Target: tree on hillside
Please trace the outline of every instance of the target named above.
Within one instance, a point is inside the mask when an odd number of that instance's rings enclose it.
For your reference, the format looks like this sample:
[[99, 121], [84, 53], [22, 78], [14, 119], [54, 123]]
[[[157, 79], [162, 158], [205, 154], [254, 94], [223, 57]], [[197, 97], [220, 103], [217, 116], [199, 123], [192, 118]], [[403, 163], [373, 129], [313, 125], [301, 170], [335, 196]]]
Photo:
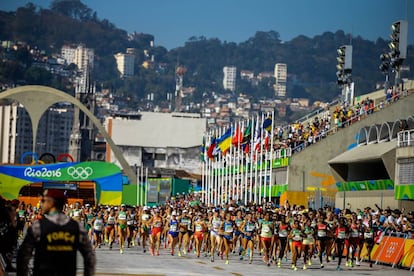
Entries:
[[85, 5], [79, 0], [55, 0], [51, 3], [50, 8], [51, 10], [56, 13], [70, 17], [77, 20], [84, 21], [90, 20], [94, 18], [96, 19], [96, 13], [93, 13], [91, 9]]

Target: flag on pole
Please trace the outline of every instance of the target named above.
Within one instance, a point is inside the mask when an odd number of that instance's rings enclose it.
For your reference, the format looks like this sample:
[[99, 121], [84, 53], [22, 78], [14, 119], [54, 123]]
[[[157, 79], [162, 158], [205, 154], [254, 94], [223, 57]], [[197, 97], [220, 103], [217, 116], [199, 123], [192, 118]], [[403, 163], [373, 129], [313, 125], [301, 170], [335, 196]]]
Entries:
[[225, 154], [230, 147], [231, 146], [232, 138], [232, 128], [228, 128], [225, 133], [218, 139], [218, 143], [217, 144], [222, 153]]
[[259, 118], [257, 118], [257, 121], [255, 129], [254, 138], [253, 146], [253, 150], [256, 151], [260, 148], [261, 134], [261, 130], [259, 122]]
[[263, 122], [263, 124], [262, 128], [268, 132], [271, 132], [272, 124], [272, 117], [268, 116], [270, 117], [267, 117]]
[[243, 138], [242, 131], [241, 133], [240, 126], [237, 126], [235, 132], [235, 134], [232, 139], [232, 145], [237, 145], [241, 143]]
[[213, 159], [216, 154], [215, 149], [217, 145], [217, 139], [214, 137], [213, 136], [210, 146], [208, 147], [207, 154], [208, 158]]
[[242, 140], [241, 145], [241, 146], [243, 150], [246, 154], [250, 152], [251, 133], [252, 123], [252, 121], [249, 121], [249, 123], [245, 130], [244, 131]]
[[265, 131], [265, 135], [264, 139], [263, 144], [264, 149], [267, 151], [269, 150], [269, 136], [270, 136], [268, 131]]
[[251, 121], [250, 121], [247, 127], [244, 131], [242, 140], [242, 144], [245, 144], [250, 142], [251, 136], [251, 129], [252, 125]]
[[206, 146], [206, 142], [205, 137], [203, 134], [202, 146], [201, 144], [200, 153], [200, 160], [204, 162], [206, 161], [205, 156]]

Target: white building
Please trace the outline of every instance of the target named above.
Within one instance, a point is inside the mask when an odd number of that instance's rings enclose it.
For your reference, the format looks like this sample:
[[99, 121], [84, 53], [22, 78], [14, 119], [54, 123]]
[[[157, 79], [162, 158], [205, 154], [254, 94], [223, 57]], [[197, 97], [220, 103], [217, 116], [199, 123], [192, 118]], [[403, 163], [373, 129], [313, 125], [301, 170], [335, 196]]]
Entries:
[[134, 75], [134, 65], [135, 55], [131, 53], [125, 53], [127, 54], [121, 53], [117, 53], [117, 54], [113, 56], [115, 57], [117, 65], [117, 70], [119, 71], [120, 75], [121, 78], [130, 77]]
[[[136, 114], [128, 114], [111, 117], [107, 117], [105, 121], [105, 128], [117, 146], [120, 147], [124, 157], [131, 166], [142, 166], [150, 168], [159, 168], [180, 170], [184, 170], [191, 173], [201, 174], [200, 147], [202, 143], [203, 134], [206, 130], [206, 118], [201, 118], [199, 114], [183, 113], [168, 113], [143, 112]], [[118, 162], [108, 147], [106, 155], [106, 162]]]
[[84, 44], [79, 44], [76, 48], [68, 45], [62, 47], [61, 52], [62, 57], [65, 59], [67, 64], [71, 64], [72, 63], [76, 64], [79, 70], [82, 71], [86, 71], [89, 67], [89, 69], [93, 68], [94, 62], [94, 50], [89, 48], [86, 48]]
[[17, 104], [12, 103], [8, 102], [0, 103], [0, 163], [15, 163], [15, 154], [16, 132], [17, 107]]
[[237, 70], [235, 66], [225, 66], [224, 68], [223, 66], [223, 71], [224, 75], [223, 80], [223, 86], [225, 90], [229, 90], [233, 92], [236, 90], [236, 76]]
[[274, 86], [275, 96], [281, 97], [285, 97], [286, 96], [286, 92], [287, 72], [287, 65], [283, 63], [276, 63], [275, 66], [274, 70], [275, 84]]

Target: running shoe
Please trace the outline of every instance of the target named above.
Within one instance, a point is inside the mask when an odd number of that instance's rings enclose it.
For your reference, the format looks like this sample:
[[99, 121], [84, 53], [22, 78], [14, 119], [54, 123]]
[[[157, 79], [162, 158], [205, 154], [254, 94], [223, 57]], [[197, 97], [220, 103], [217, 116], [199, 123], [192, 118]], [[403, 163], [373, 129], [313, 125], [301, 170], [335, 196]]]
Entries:
[[303, 266], [303, 270], [306, 270], [307, 268], [305, 264]]
[[341, 271], [342, 270], [340, 266], [337, 266], [337, 271]]
[[310, 266], [312, 266], [312, 262], [311, 259], [309, 259], [308, 264]]
[[226, 260], [225, 264], [228, 265], [229, 264], [229, 260]]
[[324, 268], [324, 266], [321, 262], [320, 267], [320, 268]]
[[277, 264], [278, 268], [282, 267], [281, 266], [281, 260], [279, 257]]
[[120, 254], [123, 254], [123, 249], [121, 247], [120, 252]]
[[181, 257], [182, 256], [180, 251], [178, 251], [178, 256]]

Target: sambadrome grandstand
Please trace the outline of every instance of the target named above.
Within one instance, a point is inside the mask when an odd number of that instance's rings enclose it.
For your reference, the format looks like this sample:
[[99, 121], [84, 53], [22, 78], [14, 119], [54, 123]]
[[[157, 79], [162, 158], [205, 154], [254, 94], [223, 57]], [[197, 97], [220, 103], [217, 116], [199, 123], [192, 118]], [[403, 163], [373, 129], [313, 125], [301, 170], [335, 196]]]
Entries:
[[[285, 150], [283, 156], [275, 154], [272, 161], [271, 175], [267, 190], [254, 190], [259, 198], [268, 198], [277, 203], [286, 201], [310, 207], [318, 207], [328, 203], [341, 208], [362, 208], [376, 204], [384, 207], [414, 209], [414, 117], [414, 81], [409, 81], [404, 84], [404, 90], [398, 96], [398, 100], [386, 103], [384, 89], [357, 97], [355, 103], [359, 102], [368, 97], [374, 102], [374, 113], [367, 115], [359, 116], [344, 128], [337, 128], [333, 126], [325, 138], [300, 150], [294, 149]], [[28, 165], [22, 165], [18, 173], [13, 172], [13, 165], [0, 165], [0, 194], [9, 199], [25, 194], [34, 195], [44, 187], [44, 183], [63, 183], [70, 184], [77, 179], [70, 178], [70, 174], [74, 169], [83, 170], [94, 167], [93, 174], [89, 175], [87, 181], [79, 181], [86, 190], [68, 191], [76, 199], [83, 197], [93, 199], [93, 203], [110, 204], [126, 203], [133, 205], [162, 203], [147, 201], [149, 188], [149, 183], [136, 183], [136, 179], [131, 173], [131, 168], [124, 169], [124, 175], [126, 172], [130, 181], [123, 181], [121, 170], [116, 169], [105, 162], [99, 162], [88, 164], [65, 162], [50, 164], [31, 164], [33, 171], [51, 171], [60, 169], [62, 178], [57, 177], [53, 172], [45, 177], [31, 177], [25, 173]], [[208, 186], [209, 176], [204, 168], [197, 184], [201, 190], [201, 199], [209, 203], [214, 203], [208, 195], [211, 191]], [[160, 186], [164, 185], [163, 194], [174, 195], [177, 190], [188, 192], [186, 184], [184, 189], [176, 189], [171, 181], [166, 185], [161, 183], [162, 179], [154, 179], [152, 193], [160, 193]], [[302, 124], [313, 121], [316, 114], [303, 120]], [[39, 90], [51, 88], [37, 86], [27, 88]], [[65, 98], [61, 99], [55, 95], [54, 101], [69, 101]], [[28, 187], [33, 188], [36, 192], [28, 192]]]

